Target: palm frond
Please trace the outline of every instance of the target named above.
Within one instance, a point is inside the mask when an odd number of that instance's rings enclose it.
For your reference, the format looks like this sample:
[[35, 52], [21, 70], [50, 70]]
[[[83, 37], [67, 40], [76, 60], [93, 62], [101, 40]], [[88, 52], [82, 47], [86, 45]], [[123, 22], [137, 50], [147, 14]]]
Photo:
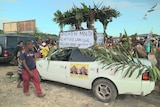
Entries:
[[144, 65], [139, 58], [137, 54], [136, 57], [133, 57], [128, 51], [124, 49], [122, 50], [118, 47], [112, 49], [108, 48], [107, 47], [98, 49], [94, 47], [92, 49], [85, 51], [84, 49], [82, 52], [92, 55], [98, 61], [102, 64], [104, 69], [111, 69], [109, 68], [114, 67], [115, 69], [114, 71], [115, 73], [121, 71], [125, 72], [123, 74], [124, 79], [126, 77], [131, 77], [135, 71], [138, 71], [137, 78], [145, 72], [149, 72], [151, 77], [151, 81], [156, 81], [158, 77], [160, 80], [160, 73], [156, 66], [152, 66], [154, 67], [150, 66]]

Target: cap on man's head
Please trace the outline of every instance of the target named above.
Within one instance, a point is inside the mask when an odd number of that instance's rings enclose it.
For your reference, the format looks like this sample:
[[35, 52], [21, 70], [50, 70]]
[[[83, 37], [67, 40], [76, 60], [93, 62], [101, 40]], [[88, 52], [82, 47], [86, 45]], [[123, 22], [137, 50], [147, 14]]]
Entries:
[[44, 42], [43, 41], [42, 46], [46, 46], [46, 43]]

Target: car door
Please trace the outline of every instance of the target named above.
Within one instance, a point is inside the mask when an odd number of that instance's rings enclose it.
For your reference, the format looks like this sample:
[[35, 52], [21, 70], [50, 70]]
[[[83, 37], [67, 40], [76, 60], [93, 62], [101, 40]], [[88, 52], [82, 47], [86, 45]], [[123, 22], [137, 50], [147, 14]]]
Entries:
[[51, 61], [53, 60], [49, 61], [48, 62], [47, 73], [46, 71], [47, 75], [47, 78], [50, 80], [56, 81], [64, 83], [68, 82], [66, 80], [66, 67], [68, 62], [66, 61]]
[[69, 62], [68, 62], [71, 50], [65, 49], [67, 50], [60, 51], [59, 53], [55, 54], [53, 54], [53, 56], [51, 58], [48, 62], [47, 67], [48, 65], [47, 70], [47, 76], [48, 74], [47, 78], [50, 80], [59, 81], [57, 82], [67, 83], [66, 74], [66, 72], [67, 66]]
[[69, 59], [69, 63], [67, 63], [67, 78], [68, 84], [69, 84], [85, 88], [89, 89], [91, 85], [91, 80], [93, 76], [96, 72], [97, 64], [96, 66], [95, 61], [89, 58], [83, 54], [78, 50], [74, 50], [71, 55]]

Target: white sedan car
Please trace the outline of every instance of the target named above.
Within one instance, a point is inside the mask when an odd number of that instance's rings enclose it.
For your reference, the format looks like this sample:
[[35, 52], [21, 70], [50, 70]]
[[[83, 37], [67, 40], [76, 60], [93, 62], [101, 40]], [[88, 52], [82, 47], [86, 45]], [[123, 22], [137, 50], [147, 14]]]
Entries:
[[[36, 62], [37, 66], [41, 79], [50, 80], [72, 85], [92, 90], [94, 95], [97, 99], [101, 101], [106, 102], [113, 100], [117, 97], [118, 94], [125, 94], [144, 95], [142, 96], [149, 94], [153, 90], [155, 86], [155, 82], [150, 81], [149, 74], [150, 73], [145, 72], [137, 78], [137, 76], [139, 72], [138, 70], [133, 73], [131, 77], [124, 77], [124, 75], [126, 71], [126, 69], [122, 70], [124, 71], [119, 71], [115, 73], [115, 67], [110, 67], [109, 69], [105, 69], [101, 63], [92, 59], [93, 58], [86, 56], [88, 55], [81, 53], [80, 49], [64, 49], [63, 51], [59, 52], [58, 51], [54, 53], [50, 56], [44, 59], [38, 59]], [[152, 65], [151, 64], [148, 60], [142, 60], [141, 59], [142, 63], [147, 63], [148, 65]]]

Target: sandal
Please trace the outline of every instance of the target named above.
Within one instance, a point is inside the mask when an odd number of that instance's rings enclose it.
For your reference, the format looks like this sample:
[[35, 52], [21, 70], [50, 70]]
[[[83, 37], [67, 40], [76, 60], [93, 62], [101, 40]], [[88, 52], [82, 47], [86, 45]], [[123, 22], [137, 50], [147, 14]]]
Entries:
[[45, 96], [47, 94], [42, 94], [37, 97], [41, 97], [40, 98]]

